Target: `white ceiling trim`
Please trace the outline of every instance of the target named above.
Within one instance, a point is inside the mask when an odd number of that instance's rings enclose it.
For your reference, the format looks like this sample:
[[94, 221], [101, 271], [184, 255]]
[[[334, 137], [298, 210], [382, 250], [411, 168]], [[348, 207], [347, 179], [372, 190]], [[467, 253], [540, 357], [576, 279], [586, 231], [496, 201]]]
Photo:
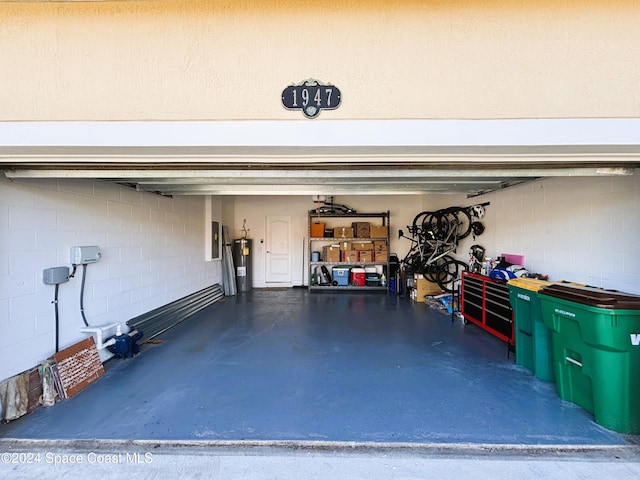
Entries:
[[326, 121], [320, 120], [272, 121], [112, 122], [0, 122], [0, 147], [67, 146], [110, 146], [129, 147], [158, 146], [393, 146], [484, 146], [553, 145], [640, 145], [640, 119], [525, 119], [503, 120], [360, 120]]
[[155, 183], [205, 183], [220, 179], [262, 179], [266, 181], [285, 178], [318, 181], [322, 179], [329, 181], [340, 179], [354, 180], [372, 178], [432, 179], [464, 179], [502, 176], [507, 178], [532, 176], [536, 177], [545, 176], [561, 177], [574, 176], [609, 176], [633, 174], [633, 169], [625, 168], [579, 168], [537, 169], [533, 168], [521, 169], [494, 169], [488, 168], [459, 170], [461, 169], [378, 169], [374, 170], [366, 169], [355, 170], [351, 169], [327, 170], [295, 169], [261, 170], [249, 169], [176, 169], [172, 170], [154, 169], [71, 169], [67, 168], [57, 169], [23, 169], [7, 171], [14, 178], [99, 178], [122, 181], [134, 179], [140, 184]]
[[266, 165], [270, 166], [281, 165], [300, 165], [309, 167], [323, 165], [345, 166], [373, 165], [405, 167], [409, 166], [448, 167], [474, 168], [487, 167], [502, 168], [506, 167], [537, 168], [574, 167], [579, 164], [588, 167], [595, 165], [612, 168], [629, 166], [633, 168], [640, 164], [640, 154], [631, 156], [586, 156], [582, 155], [544, 156], [518, 156], [512, 155], [498, 156], [488, 156], [470, 155], [462, 157], [456, 156], [423, 156], [412, 155], [349, 157], [342, 156], [328, 157], [318, 157], [314, 156], [296, 157], [287, 156], [271, 157], [258, 156], [254, 157], [127, 157], [88, 157], [84, 156], [78, 157], [18, 157], [0, 158], [0, 168], [4, 163], [8, 167], [33, 165], [84, 166], [107, 165], [118, 170], [143, 165], [164, 168], [175, 166], [186, 165], [194, 168], [219, 165], [225, 167], [245, 165]]

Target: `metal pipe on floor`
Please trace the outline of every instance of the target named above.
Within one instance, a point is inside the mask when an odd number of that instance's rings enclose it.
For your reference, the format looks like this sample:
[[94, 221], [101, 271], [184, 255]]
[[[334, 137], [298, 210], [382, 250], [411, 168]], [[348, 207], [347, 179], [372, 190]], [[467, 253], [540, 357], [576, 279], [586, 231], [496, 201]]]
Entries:
[[139, 330], [143, 332], [145, 339], [150, 339], [166, 331], [185, 320], [196, 313], [223, 298], [224, 294], [222, 288], [219, 284], [216, 284], [146, 313], [131, 319], [126, 322], [127, 326], [132, 330]]

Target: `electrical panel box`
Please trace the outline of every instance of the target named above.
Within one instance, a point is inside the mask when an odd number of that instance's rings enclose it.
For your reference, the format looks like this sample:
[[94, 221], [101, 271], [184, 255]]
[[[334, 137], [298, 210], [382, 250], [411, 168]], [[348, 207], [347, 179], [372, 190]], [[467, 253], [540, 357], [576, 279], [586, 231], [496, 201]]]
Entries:
[[54, 267], [43, 270], [43, 283], [49, 285], [54, 285], [62, 283], [69, 281], [69, 267], [63, 266], [65, 267]]
[[71, 247], [70, 254], [70, 261], [72, 265], [78, 265], [98, 262], [101, 256], [99, 247], [95, 246], [75, 246]]

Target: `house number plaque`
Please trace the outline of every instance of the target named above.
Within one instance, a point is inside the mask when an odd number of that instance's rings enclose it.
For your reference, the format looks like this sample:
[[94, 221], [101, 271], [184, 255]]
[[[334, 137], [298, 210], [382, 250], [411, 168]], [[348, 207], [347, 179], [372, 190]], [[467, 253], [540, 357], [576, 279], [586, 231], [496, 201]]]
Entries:
[[292, 110], [301, 110], [305, 117], [310, 118], [314, 118], [318, 116], [322, 110], [330, 110], [335, 109], [340, 105], [341, 99], [341, 93], [338, 88], [330, 84], [325, 84], [317, 80], [309, 79], [297, 84], [286, 87], [282, 93], [282, 101], [284, 108]]

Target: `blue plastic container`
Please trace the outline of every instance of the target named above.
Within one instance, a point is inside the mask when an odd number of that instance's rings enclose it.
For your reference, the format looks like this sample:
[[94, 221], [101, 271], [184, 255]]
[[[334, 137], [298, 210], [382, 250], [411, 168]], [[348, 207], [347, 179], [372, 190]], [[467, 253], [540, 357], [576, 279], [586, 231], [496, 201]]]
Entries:
[[349, 286], [349, 268], [339, 267], [334, 267], [332, 270], [332, 277], [334, 282], [339, 286]]

